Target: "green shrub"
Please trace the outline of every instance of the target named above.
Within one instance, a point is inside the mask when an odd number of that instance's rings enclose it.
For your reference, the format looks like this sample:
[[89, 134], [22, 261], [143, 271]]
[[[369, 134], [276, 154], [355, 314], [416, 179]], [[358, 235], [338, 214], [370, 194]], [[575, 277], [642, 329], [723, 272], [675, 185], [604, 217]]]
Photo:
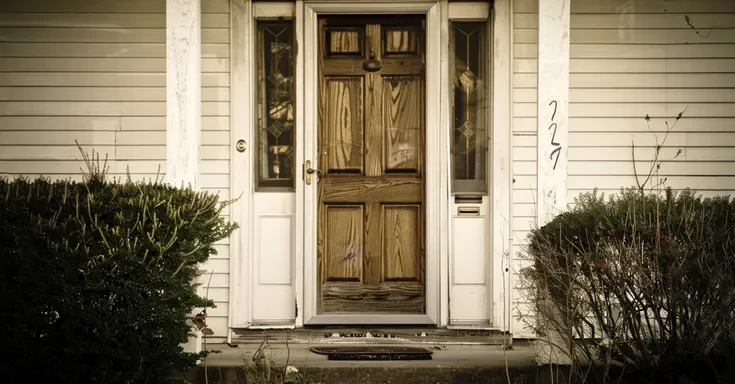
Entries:
[[200, 355], [184, 353], [181, 344], [186, 342], [192, 330], [188, 319], [195, 309], [211, 307], [214, 303], [197, 295], [195, 281], [199, 265], [215, 252], [213, 243], [230, 235], [236, 226], [225, 222], [219, 214], [228, 202], [218, 203], [217, 196], [169, 186], [158, 182], [140, 183], [107, 181], [103, 173], [96, 172], [82, 182], [16, 179], [0, 179], [0, 289], [4, 294], [4, 314], [7, 321], [3, 337], [7, 350], [0, 366], [0, 375], [4, 382], [107, 383], [167, 383], [176, 373], [192, 368]]
[[735, 202], [728, 197], [702, 198], [688, 191], [677, 194], [668, 189], [664, 194], [646, 194], [632, 188], [606, 200], [595, 192], [582, 195], [573, 209], [558, 216], [546, 225], [533, 231], [529, 237], [528, 252], [534, 264], [522, 272], [538, 319], [533, 325], [543, 338], [549, 330], [559, 333], [575, 363], [594, 360], [625, 367], [627, 372], [634, 372], [646, 382], [658, 382], [675, 376], [696, 378], [696, 382], [717, 382], [715, 378], [733, 374], [729, 362], [735, 339]]

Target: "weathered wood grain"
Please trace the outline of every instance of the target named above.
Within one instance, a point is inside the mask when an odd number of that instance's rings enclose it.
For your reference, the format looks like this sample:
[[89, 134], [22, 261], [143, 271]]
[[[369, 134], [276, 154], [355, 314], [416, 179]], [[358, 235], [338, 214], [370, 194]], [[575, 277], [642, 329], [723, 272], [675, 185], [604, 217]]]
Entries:
[[347, 77], [345, 78], [328, 78], [327, 83], [327, 88], [324, 93], [325, 101], [329, 107], [326, 111], [324, 126], [326, 133], [325, 137], [326, 141], [322, 147], [322, 151], [326, 151], [328, 155], [328, 165], [327, 172], [361, 172], [363, 164], [363, 107], [364, 79], [357, 77]]
[[[379, 73], [384, 76], [402, 76], [419, 74], [423, 72], [424, 64], [420, 57], [411, 56], [407, 57], [401, 57], [383, 58], [381, 62], [382, 67]], [[362, 67], [364, 58], [348, 57], [344, 58], [325, 60], [322, 67], [324, 76], [336, 76], [348, 74], [365, 73]]]
[[[352, 37], [332, 35], [337, 29], [330, 31], [330, 19], [320, 19], [319, 98], [318, 102], [319, 128], [318, 137], [319, 163], [323, 173], [318, 180], [319, 205], [318, 210], [317, 258], [319, 277], [319, 313], [424, 313], [424, 220], [422, 211], [424, 198], [423, 166], [424, 128], [424, 83], [420, 41], [402, 28], [395, 27], [391, 33], [383, 33], [381, 19], [364, 22], [364, 43], [359, 54], [355, 53]], [[381, 60], [383, 67], [379, 71], [367, 72], [362, 68], [365, 59]], [[385, 58], [386, 48], [396, 52], [394, 56]], [[381, 40], [382, 35], [388, 37], [390, 41]]]
[[322, 293], [324, 300], [322, 311], [331, 313], [349, 312], [368, 312], [377, 313], [381, 312], [396, 313], [421, 313], [425, 312], [424, 288], [422, 284], [405, 282], [389, 283], [372, 286], [354, 283], [340, 284], [332, 282], [323, 284]]
[[329, 48], [328, 54], [332, 55], [335, 54], [355, 54], [362, 55], [362, 48], [360, 43], [361, 32], [359, 27], [342, 27], [340, 28], [330, 28], [327, 32], [328, 36]]
[[422, 202], [424, 193], [422, 179], [415, 175], [398, 178], [390, 176], [383, 176], [367, 178], [343, 177], [323, 177], [321, 182], [323, 186], [322, 202], [329, 203], [341, 203], [358, 202], [365, 203], [378, 202], [409, 203]]
[[363, 242], [363, 208], [360, 204], [355, 206], [326, 206], [326, 229], [329, 234], [325, 246], [326, 256], [326, 269], [322, 276], [325, 281], [362, 281], [362, 261], [364, 249]]
[[423, 95], [420, 77], [387, 77], [383, 78], [384, 97], [383, 112], [383, 122], [386, 148], [385, 171], [408, 171], [419, 172], [422, 155], [420, 142], [421, 138], [423, 114]]
[[388, 28], [385, 32], [385, 54], [406, 53], [416, 53], [418, 49], [418, 40], [417, 31], [414, 29]]
[[388, 205], [383, 208], [383, 215], [384, 229], [383, 242], [384, 277], [386, 281], [415, 281], [420, 277], [421, 263], [420, 256], [421, 228], [421, 218], [420, 205]]

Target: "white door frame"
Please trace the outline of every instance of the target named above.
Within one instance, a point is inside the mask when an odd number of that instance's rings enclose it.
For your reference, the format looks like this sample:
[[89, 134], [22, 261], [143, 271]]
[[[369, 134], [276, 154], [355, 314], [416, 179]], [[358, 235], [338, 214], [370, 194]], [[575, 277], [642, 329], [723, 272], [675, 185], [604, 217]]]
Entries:
[[296, 127], [302, 151], [297, 151], [297, 165], [309, 160], [318, 167], [317, 145], [318, 53], [318, 15], [327, 14], [425, 14], [427, 39], [426, 52], [426, 137], [425, 146], [427, 171], [425, 175], [426, 186], [425, 209], [426, 214], [425, 273], [426, 315], [317, 315], [317, 228], [317, 181], [307, 186], [303, 181], [296, 182], [296, 233], [304, 238], [296, 240], [304, 247], [297, 251], [296, 260], [303, 260], [303, 280], [297, 282], [297, 304], [304, 309], [297, 314], [296, 325], [339, 324], [430, 324], [440, 326], [446, 326], [448, 302], [448, 274], [447, 270], [448, 250], [447, 219], [449, 160], [448, 133], [441, 129], [449, 125], [449, 89], [444, 89], [448, 83], [448, 29], [447, 18], [441, 16], [448, 9], [446, 0], [435, 2], [404, 0], [400, 2], [361, 2], [357, 3], [298, 0], [296, 6], [297, 29], [303, 28], [302, 39], [296, 41], [303, 50], [303, 54], [298, 55], [297, 68], [304, 68], [302, 77], [297, 71], [297, 78], [296, 97], [298, 113]]

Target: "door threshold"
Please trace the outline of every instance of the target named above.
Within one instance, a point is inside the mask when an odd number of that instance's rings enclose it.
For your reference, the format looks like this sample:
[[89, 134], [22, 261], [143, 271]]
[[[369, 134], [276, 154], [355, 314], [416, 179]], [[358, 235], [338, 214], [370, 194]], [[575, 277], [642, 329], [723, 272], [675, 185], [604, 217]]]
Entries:
[[417, 315], [394, 315], [372, 314], [336, 314], [334, 315], [316, 315], [311, 317], [305, 324], [307, 326], [320, 326], [339, 325], [372, 327], [382, 325], [380, 324], [401, 325], [424, 326], [431, 326], [437, 323], [427, 315], [423, 314]]
[[329, 326], [325, 327], [312, 327], [287, 330], [283, 329], [233, 329], [232, 344], [239, 344], [263, 343], [265, 340], [269, 343], [278, 344], [292, 343], [297, 344], [450, 344], [501, 345], [507, 343], [512, 337], [509, 333], [491, 329], [486, 330], [476, 329], [454, 329], [429, 327], [373, 326], [350, 327], [344, 326]]

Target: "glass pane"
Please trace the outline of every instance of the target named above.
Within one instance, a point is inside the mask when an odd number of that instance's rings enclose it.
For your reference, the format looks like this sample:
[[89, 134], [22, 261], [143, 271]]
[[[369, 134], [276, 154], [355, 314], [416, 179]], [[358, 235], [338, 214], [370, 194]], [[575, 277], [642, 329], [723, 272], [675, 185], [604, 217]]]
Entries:
[[468, 192], [473, 193], [486, 192], [487, 144], [487, 108], [488, 104], [486, 54], [487, 50], [485, 22], [457, 22], [452, 25], [453, 61], [453, 121], [452, 144], [453, 179], [453, 192], [458, 193]]
[[258, 104], [257, 108], [258, 128], [258, 187], [293, 187], [294, 167], [294, 80], [293, 21], [287, 22], [258, 22]]

